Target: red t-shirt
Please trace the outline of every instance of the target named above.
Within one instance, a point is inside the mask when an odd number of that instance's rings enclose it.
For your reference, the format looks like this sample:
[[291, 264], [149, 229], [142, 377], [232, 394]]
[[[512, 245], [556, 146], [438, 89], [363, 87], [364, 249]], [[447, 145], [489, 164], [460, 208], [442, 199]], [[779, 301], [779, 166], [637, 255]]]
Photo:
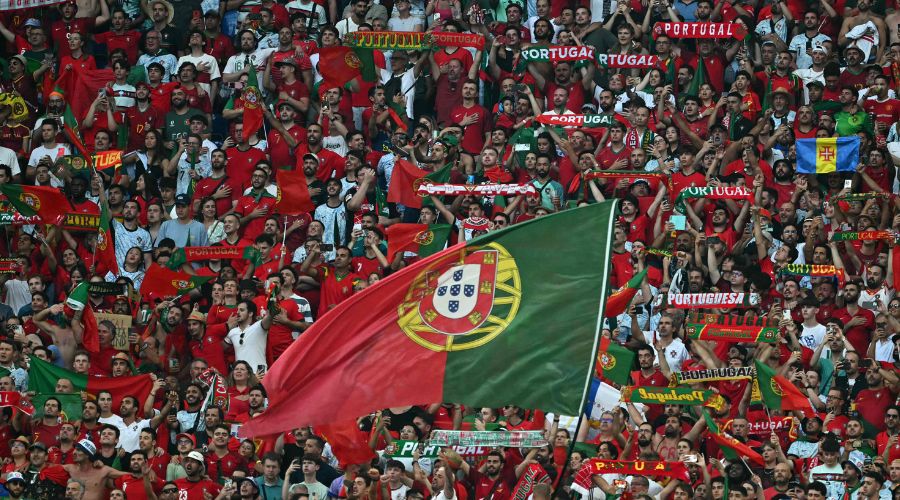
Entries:
[[147, 111], [140, 111], [137, 105], [125, 109], [124, 115], [127, 119], [128, 129], [128, 139], [127, 150], [132, 151], [144, 148], [144, 136], [149, 129], [159, 129], [163, 121], [158, 109], [148, 105]]
[[218, 215], [221, 216], [231, 210], [234, 199], [243, 193], [247, 186], [238, 182], [233, 178], [226, 175], [224, 178], [204, 178], [197, 182], [192, 200], [200, 200], [204, 198], [212, 196], [222, 185], [231, 187], [231, 193], [229, 197], [220, 198], [215, 200]]
[[135, 30], [126, 31], [121, 34], [117, 34], [111, 31], [107, 31], [95, 34], [93, 39], [98, 43], [106, 44], [108, 54], [118, 49], [122, 49], [126, 52], [126, 56], [129, 64], [134, 65], [137, 61], [138, 57], [139, 43], [141, 36], [140, 32]]
[[[256, 147], [250, 147], [247, 151], [242, 151], [236, 146], [226, 150], [228, 161], [228, 166], [227, 171], [229, 176], [234, 178], [235, 182], [241, 185], [249, 185], [252, 171], [257, 163], [266, 159], [266, 153]], [[231, 193], [235, 196], [239, 196], [243, 193]]]
[[[316, 173], [316, 178], [324, 182], [331, 178], [340, 178], [344, 177], [344, 158], [340, 155], [324, 148], [317, 153], [313, 153], [319, 160], [319, 167]], [[308, 144], [301, 144], [296, 149], [296, 158], [295, 169], [302, 171], [303, 167], [303, 156], [311, 152]]]
[[476, 122], [464, 127], [464, 133], [461, 142], [461, 146], [463, 150], [471, 154], [479, 154], [485, 141], [485, 133], [491, 130], [491, 117], [487, 110], [481, 106], [476, 104], [471, 107], [467, 108], [461, 105], [454, 108], [450, 114], [450, 121], [458, 124], [467, 116], [475, 116]]
[[253, 240], [262, 233], [265, 223], [266, 217], [273, 212], [276, 201], [275, 197], [267, 196], [262, 196], [257, 203], [255, 196], [247, 195], [239, 198], [234, 210], [238, 215], [245, 216], [252, 212], [258, 207], [264, 208], [266, 211], [265, 215], [251, 220], [242, 228], [242, 235], [245, 239]]
[[863, 106], [867, 113], [874, 113], [875, 121], [884, 123], [889, 126], [900, 119], [900, 100], [889, 98], [883, 102], [879, 102], [874, 99], [866, 99]]
[[[289, 347], [294, 340], [293, 335], [293, 329], [281, 324], [273, 323], [269, 330], [266, 353], [267, 361], [270, 365]], [[304, 317], [295, 301], [290, 299], [284, 299], [277, 302], [290, 321], [303, 321]]]
[[[143, 478], [138, 478], [129, 473], [114, 480], [114, 484], [116, 488], [122, 490], [127, 496], [128, 500], [146, 500], [148, 497], [145, 491]], [[165, 482], [158, 478], [154, 481], [151, 481], [151, 489], [158, 495]]]
[[[271, 129], [268, 134], [267, 139], [269, 149], [269, 153], [272, 164], [276, 169], [292, 169], [295, 163], [294, 152], [278, 131]], [[307, 132], [305, 128], [295, 124], [288, 128], [287, 131], [290, 135], [298, 144], [298, 146], [306, 143]]]
[[185, 478], [174, 480], [174, 484], [178, 487], [178, 500], [205, 500], [204, 493], [208, 493], [214, 497], [218, 495], [220, 491], [220, 486], [212, 480], [204, 479], [196, 482], [192, 482]]
[[321, 284], [321, 295], [318, 313], [319, 318], [332, 308], [348, 298], [353, 294], [353, 285], [355, 280], [364, 278], [350, 271], [342, 277], [338, 277], [335, 272], [334, 267], [326, 265], [321, 265], [318, 269], [318, 275], [317, 279]]
[[69, 56], [71, 53], [68, 43], [68, 36], [72, 33], [80, 33], [85, 41], [88, 34], [94, 26], [95, 22], [95, 17], [81, 17], [79, 18], [74, 18], [68, 21], [61, 19], [53, 22], [50, 27], [50, 36], [60, 56]]

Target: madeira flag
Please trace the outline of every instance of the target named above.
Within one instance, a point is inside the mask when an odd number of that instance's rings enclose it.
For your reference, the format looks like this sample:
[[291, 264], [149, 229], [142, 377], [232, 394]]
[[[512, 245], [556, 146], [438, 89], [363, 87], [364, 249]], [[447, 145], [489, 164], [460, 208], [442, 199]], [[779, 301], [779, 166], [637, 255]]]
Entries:
[[279, 357], [267, 372], [264, 382], [270, 402], [268, 410], [244, 424], [240, 432], [248, 436], [269, 435], [299, 427], [341, 421], [367, 414], [374, 409], [441, 401], [481, 407], [499, 407], [508, 404], [571, 415], [579, 414], [587, 385], [591, 379], [598, 340], [598, 324], [605, 300], [616, 202], [611, 200], [527, 221], [451, 247], [392, 274], [328, 311]]
[[857, 135], [845, 137], [817, 138], [797, 139], [796, 144], [797, 166], [797, 174], [825, 174], [835, 172], [855, 172], [859, 159], [860, 140]]

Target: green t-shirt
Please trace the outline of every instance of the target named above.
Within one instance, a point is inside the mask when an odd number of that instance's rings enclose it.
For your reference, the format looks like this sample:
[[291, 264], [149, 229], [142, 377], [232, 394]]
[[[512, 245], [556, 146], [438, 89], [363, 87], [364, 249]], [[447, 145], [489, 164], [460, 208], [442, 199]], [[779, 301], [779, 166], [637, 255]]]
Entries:
[[189, 108], [188, 112], [182, 115], [177, 114], [174, 110], [167, 113], [164, 119], [163, 133], [165, 141], [176, 141], [182, 137], [186, 136], [189, 132], [189, 120], [194, 116], [198, 115], [205, 116], [201, 111], [193, 108]]

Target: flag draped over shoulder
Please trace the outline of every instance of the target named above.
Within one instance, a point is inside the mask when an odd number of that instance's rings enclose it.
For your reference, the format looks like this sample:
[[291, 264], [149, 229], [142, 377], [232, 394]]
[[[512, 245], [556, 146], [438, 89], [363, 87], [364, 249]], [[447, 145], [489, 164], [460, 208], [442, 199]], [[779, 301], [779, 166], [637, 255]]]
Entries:
[[855, 135], [847, 137], [814, 138], [796, 139], [797, 164], [797, 174], [822, 174], [834, 172], [855, 172], [859, 159], [860, 138]]
[[56, 391], [56, 382], [60, 379], [66, 379], [71, 381], [76, 391], [85, 391], [94, 395], [103, 390], [109, 391], [113, 399], [113, 408], [117, 408], [123, 398], [130, 395], [136, 397], [138, 401], [145, 401], [153, 386], [153, 380], [149, 374], [123, 377], [91, 377], [64, 369], [51, 364], [32, 356], [30, 360], [28, 389], [37, 393], [52, 393]]
[[[299, 427], [353, 419], [374, 409], [430, 401], [445, 401], [474, 406], [498, 407], [508, 404], [578, 415], [593, 368], [600, 315], [605, 299], [616, 201], [612, 200], [535, 219], [464, 242], [406, 267], [343, 302], [320, 318], [272, 364], [264, 380], [270, 403], [267, 411], [243, 425], [240, 433], [251, 436], [269, 435]], [[386, 359], [402, 360], [406, 366], [429, 367], [428, 378], [416, 370], [384, 370]], [[325, 357], [333, 361], [312, 371], [307, 366]]]

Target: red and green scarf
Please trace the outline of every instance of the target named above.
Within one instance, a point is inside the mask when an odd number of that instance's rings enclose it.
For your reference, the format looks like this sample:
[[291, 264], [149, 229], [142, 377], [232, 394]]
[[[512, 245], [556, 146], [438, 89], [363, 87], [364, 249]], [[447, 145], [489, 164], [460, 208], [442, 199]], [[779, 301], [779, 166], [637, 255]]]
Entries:
[[778, 338], [779, 329], [777, 325], [772, 325], [769, 321], [762, 317], [750, 319], [740, 316], [708, 314], [699, 314], [693, 316], [686, 325], [687, 338], [702, 340], [711, 340], [723, 342], [757, 342], [774, 343]]
[[685, 214], [685, 200], [697, 198], [743, 200], [752, 202], [753, 198], [753, 192], [747, 188], [742, 186], [724, 186], [708, 187], [688, 187], [680, 192], [676, 200], [676, 208]]

